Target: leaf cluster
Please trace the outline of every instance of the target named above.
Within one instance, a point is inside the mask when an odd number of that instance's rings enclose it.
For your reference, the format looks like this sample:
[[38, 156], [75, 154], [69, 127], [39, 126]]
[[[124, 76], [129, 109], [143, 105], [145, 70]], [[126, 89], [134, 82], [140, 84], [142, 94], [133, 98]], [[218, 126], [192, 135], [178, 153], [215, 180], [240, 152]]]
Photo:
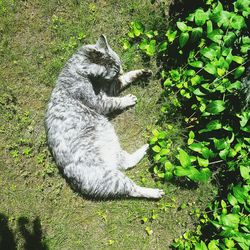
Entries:
[[[216, 0], [206, 0], [203, 5], [191, 13], [183, 20], [178, 20], [175, 25], [167, 30], [162, 40], [161, 32], [153, 31], [149, 35], [142, 24], [132, 23], [129, 37], [148, 57], [163, 54], [170, 57], [174, 54], [175, 58], [181, 58], [181, 64], [176, 67], [170, 67], [166, 65], [163, 74], [163, 100], [174, 99], [173, 105], [184, 115], [183, 124], [187, 127], [186, 142], [186, 148], [176, 148], [176, 159], [168, 159], [168, 155], [173, 146], [168, 137], [169, 132], [163, 124], [162, 129], [154, 130], [150, 142], [154, 164], [154, 173], [157, 177], [167, 181], [178, 178], [184, 178], [193, 182], [207, 182], [216, 169], [220, 178], [226, 175], [231, 175], [234, 180], [223, 187], [223, 197], [217, 200], [208, 208], [209, 214], [203, 214], [200, 219], [201, 224], [192, 232], [188, 231], [173, 243], [173, 248], [184, 249], [248, 249], [250, 242], [248, 235], [250, 231], [249, 215], [250, 167], [249, 153], [250, 149], [250, 108], [246, 106], [242, 94], [242, 80], [246, 72], [246, 68], [249, 63], [250, 41], [249, 30], [250, 0], [240, 0], [230, 1], [225, 5]], [[202, 229], [206, 226], [212, 227], [212, 232], [209, 238], [202, 237]], [[168, 113], [167, 105], [163, 102], [161, 111], [163, 116]]]

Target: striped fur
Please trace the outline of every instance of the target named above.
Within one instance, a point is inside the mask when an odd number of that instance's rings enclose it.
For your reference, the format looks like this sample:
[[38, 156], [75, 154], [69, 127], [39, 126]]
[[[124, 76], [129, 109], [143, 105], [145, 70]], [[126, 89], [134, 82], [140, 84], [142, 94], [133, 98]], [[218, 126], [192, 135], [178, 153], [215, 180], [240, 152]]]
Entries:
[[82, 193], [89, 196], [102, 198], [122, 196], [127, 196], [153, 198], [160, 198], [163, 194], [162, 190], [139, 187], [131, 180], [123, 174], [120, 170], [125, 170], [134, 166], [139, 162], [146, 152], [148, 145], [144, 145], [134, 153], [130, 154], [124, 151], [121, 147], [117, 136], [112, 125], [104, 115], [116, 110], [122, 110], [136, 104], [136, 97], [132, 95], [121, 97], [114, 96], [133, 81], [140, 77], [150, 75], [150, 71], [144, 70], [137, 70], [121, 75], [121, 63], [119, 58], [115, 52], [110, 48], [105, 36], [102, 35], [95, 45], [88, 45], [81, 47], [79, 51], [69, 60], [59, 76], [48, 105], [45, 120], [45, 124], [48, 144], [58, 166], [70, 182]]

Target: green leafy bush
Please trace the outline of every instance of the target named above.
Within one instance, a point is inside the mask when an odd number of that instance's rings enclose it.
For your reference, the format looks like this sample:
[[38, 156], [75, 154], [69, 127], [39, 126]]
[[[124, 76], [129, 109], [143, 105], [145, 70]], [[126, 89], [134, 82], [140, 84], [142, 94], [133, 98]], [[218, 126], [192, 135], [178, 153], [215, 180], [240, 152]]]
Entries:
[[[171, 100], [177, 111], [183, 113], [183, 123], [186, 128], [186, 147], [177, 149], [176, 159], [167, 159], [172, 144], [168, 139], [168, 131], [163, 123], [161, 129], [153, 130], [150, 142], [154, 166], [154, 172], [157, 177], [166, 180], [180, 178], [195, 182], [205, 182], [216, 172], [221, 180], [225, 179], [225, 175], [230, 176], [232, 180], [224, 183], [221, 200], [216, 200], [209, 208], [209, 216], [203, 214], [201, 218], [203, 228], [211, 227], [213, 233], [207, 238], [203, 237], [202, 229], [187, 233], [173, 243], [173, 248], [184, 249], [247, 249], [250, 244], [249, 233], [250, 229], [249, 216], [249, 181], [250, 161], [249, 157], [250, 147], [250, 107], [245, 103], [246, 98], [242, 92], [242, 80], [249, 62], [250, 41], [249, 30], [250, 0], [227, 1], [224, 5], [219, 1], [210, 0], [190, 14], [183, 20], [178, 20], [174, 26], [168, 29], [164, 36], [158, 31], [147, 31], [141, 22], [133, 22], [129, 34], [130, 40], [125, 41], [124, 49], [131, 47], [131, 42], [136, 43], [139, 49], [149, 56], [156, 56], [162, 60], [164, 69], [162, 73], [163, 91], [163, 102], [161, 111], [163, 116], [168, 116], [167, 102]], [[169, 62], [177, 67], [165, 67]]]

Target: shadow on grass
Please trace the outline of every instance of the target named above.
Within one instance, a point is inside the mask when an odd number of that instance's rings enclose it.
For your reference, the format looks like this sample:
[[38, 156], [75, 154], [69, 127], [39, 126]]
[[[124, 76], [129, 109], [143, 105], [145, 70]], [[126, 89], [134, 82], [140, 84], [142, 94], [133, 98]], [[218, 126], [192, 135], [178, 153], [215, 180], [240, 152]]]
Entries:
[[8, 249], [10, 250], [17, 249], [16, 247], [14, 234], [13, 233], [11, 229], [9, 228], [8, 223], [8, 219], [4, 214], [0, 213], [0, 249]]
[[[47, 250], [48, 248], [46, 244], [42, 241], [42, 232], [40, 220], [37, 216], [32, 222], [27, 218], [25, 217], [21, 217], [17, 219], [18, 229], [24, 240], [24, 243], [23, 248], [26, 250]], [[0, 249], [16, 250], [17, 248], [17, 239], [16, 239], [13, 231], [9, 226], [8, 222], [9, 218], [3, 214], [1, 212], [0, 214]]]

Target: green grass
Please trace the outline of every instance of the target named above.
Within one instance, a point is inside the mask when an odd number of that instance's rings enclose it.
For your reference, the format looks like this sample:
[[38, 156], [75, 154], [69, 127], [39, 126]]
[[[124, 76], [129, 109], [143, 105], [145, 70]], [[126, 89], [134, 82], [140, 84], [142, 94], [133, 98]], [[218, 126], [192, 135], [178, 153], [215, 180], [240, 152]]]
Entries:
[[[147, 67], [157, 73], [156, 60], [145, 63], [137, 51], [131, 50], [124, 52], [122, 48], [122, 40], [128, 30], [129, 23], [133, 20], [139, 20], [154, 27], [162, 18], [156, 5], [151, 5], [148, 0], [138, 1], [127, 0], [115, 1], [90, 1], [72, 0], [58, 1], [54, 0], [14, 1], [1, 0], [0, 5], [0, 69], [0, 151], [0, 248], [6, 246], [10, 249], [37, 249], [41, 248], [58, 249], [166, 249], [174, 238], [180, 235], [188, 228], [192, 227], [195, 219], [191, 214], [194, 209], [202, 209], [213, 196], [213, 188], [211, 184], [202, 185], [195, 189], [187, 189], [171, 183], [160, 184], [154, 181], [149, 171], [150, 161], [146, 158], [135, 168], [126, 174], [139, 184], [152, 187], [159, 186], [165, 190], [166, 195], [161, 201], [126, 199], [107, 201], [95, 201], [87, 200], [71, 190], [59, 173], [47, 148], [43, 123], [44, 114], [47, 102], [59, 71], [67, 60], [81, 44], [94, 43], [101, 33], [105, 34], [113, 48], [121, 56], [125, 70]], [[154, 75], [147, 84], [142, 82], [133, 86], [125, 91], [135, 94], [139, 100], [137, 106], [123, 113], [112, 120], [124, 148], [131, 152], [146, 142], [150, 135], [150, 128], [155, 125], [159, 114], [159, 106], [157, 102], [161, 91], [159, 82]], [[142, 218], [147, 218], [147, 222], [142, 223]]]

